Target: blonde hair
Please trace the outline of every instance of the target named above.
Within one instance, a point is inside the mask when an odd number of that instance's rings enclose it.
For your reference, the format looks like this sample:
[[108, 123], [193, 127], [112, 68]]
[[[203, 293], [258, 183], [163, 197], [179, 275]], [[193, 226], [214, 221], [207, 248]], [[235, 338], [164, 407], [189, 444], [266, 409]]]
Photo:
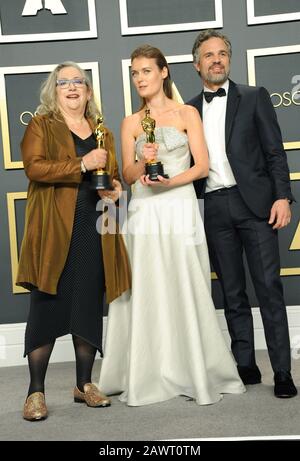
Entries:
[[85, 70], [81, 68], [78, 64], [72, 61], [65, 61], [64, 63], [58, 64], [48, 77], [43, 83], [41, 87], [40, 98], [40, 105], [37, 107], [36, 112], [41, 115], [47, 115], [56, 119], [61, 120], [62, 117], [57, 103], [56, 83], [60, 70], [67, 67], [72, 67], [78, 70], [84, 79], [86, 84], [87, 88], [91, 90], [91, 97], [89, 101], [87, 101], [85, 112], [85, 117], [95, 119], [100, 113], [94, 98], [93, 90], [91, 82], [89, 77]]

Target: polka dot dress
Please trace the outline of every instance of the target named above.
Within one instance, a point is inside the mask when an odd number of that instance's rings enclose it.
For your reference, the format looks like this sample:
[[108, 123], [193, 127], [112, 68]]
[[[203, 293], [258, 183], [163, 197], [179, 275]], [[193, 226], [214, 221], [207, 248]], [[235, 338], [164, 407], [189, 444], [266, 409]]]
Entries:
[[[78, 195], [75, 212], [71, 243], [65, 266], [58, 283], [57, 294], [52, 295], [36, 290], [31, 291], [30, 311], [25, 334], [25, 347], [24, 356], [39, 347], [54, 341], [58, 337], [71, 333], [82, 338], [99, 350], [102, 356], [102, 333], [103, 299], [105, 287], [104, 272], [101, 242], [101, 238], [96, 229], [96, 222], [100, 215], [96, 208], [99, 197], [97, 193], [89, 188], [90, 172], [86, 172], [78, 190]], [[96, 141], [93, 135], [84, 140], [73, 133], [77, 156], [82, 156], [97, 146]]]

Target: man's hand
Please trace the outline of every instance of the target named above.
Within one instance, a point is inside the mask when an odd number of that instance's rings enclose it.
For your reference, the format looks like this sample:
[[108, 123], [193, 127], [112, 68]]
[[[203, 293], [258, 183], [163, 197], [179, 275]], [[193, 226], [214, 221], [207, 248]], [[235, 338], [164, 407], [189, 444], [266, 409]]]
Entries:
[[290, 223], [291, 217], [291, 212], [289, 203], [287, 199], [277, 199], [273, 204], [270, 214], [269, 224], [273, 224], [272, 228], [275, 229], [280, 229], [286, 226]]

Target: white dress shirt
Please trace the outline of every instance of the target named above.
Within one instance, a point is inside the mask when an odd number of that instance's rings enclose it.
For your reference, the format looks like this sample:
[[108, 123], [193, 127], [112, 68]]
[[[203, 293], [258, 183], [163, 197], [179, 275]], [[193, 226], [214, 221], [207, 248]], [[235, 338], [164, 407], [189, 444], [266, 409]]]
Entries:
[[[226, 154], [225, 131], [225, 119], [229, 85], [228, 79], [222, 86], [226, 92], [226, 96], [218, 97], [220, 96], [214, 97], [210, 103], [206, 102], [204, 95], [203, 98], [203, 127], [209, 155], [209, 173], [206, 185], [205, 193], [225, 187], [231, 187], [237, 184]], [[204, 91], [212, 91], [205, 87], [204, 87]]]

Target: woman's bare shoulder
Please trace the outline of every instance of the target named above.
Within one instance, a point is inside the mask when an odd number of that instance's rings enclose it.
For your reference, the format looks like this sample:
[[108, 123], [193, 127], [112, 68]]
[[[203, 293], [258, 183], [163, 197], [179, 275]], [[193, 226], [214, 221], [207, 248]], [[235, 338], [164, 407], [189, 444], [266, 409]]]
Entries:
[[182, 119], [183, 120], [185, 124], [196, 123], [201, 122], [200, 114], [199, 114], [198, 110], [194, 107], [189, 105], [183, 104], [181, 109], [180, 111]]
[[199, 114], [198, 110], [194, 107], [190, 105], [186, 104], [182, 104], [182, 110], [181, 108], [183, 115], [184, 115], [188, 117], [191, 116], [198, 116]]

